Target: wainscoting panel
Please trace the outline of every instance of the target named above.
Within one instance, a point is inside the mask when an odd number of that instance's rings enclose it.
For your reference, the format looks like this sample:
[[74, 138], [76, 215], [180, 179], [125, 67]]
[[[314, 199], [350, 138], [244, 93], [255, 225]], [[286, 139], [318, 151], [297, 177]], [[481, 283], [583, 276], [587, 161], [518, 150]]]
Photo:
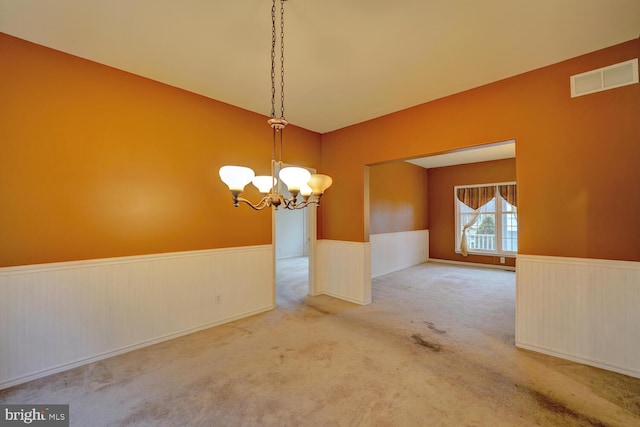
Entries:
[[423, 263], [428, 261], [429, 257], [429, 234], [428, 230], [412, 231], [391, 233], [375, 234], [370, 235], [371, 257], [371, 264], [372, 278], [376, 277]]
[[329, 240], [317, 240], [317, 285], [320, 293], [363, 305], [371, 303], [371, 278], [370, 255], [370, 243], [365, 243]]
[[0, 269], [0, 389], [111, 356], [272, 309], [274, 289], [273, 250], [271, 245], [222, 249], [3, 268]]
[[516, 273], [517, 288], [516, 299], [516, 346], [610, 370], [640, 378], [640, 263], [635, 262], [518, 255]]

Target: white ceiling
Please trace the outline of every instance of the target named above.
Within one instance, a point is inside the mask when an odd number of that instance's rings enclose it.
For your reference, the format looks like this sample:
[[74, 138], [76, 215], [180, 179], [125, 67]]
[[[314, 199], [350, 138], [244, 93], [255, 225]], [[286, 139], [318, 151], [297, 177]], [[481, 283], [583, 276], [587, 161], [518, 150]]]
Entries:
[[[286, 118], [296, 125], [322, 133], [360, 122], [638, 37], [640, 33], [640, 0], [325, 0], [321, 1], [289, 0], [285, 4]], [[270, 0], [0, 0], [0, 31], [31, 41], [172, 85], [252, 111], [267, 115], [270, 111]]]
[[484, 145], [478, 148], [464, 149], [417, 159], [407, 160], [407, 162], [426, 168], [432, 168], [471, 163], [511, 158], [515, 158], [516, 154], [515, 149], [515, 141], [511, 140], [498, 143]]

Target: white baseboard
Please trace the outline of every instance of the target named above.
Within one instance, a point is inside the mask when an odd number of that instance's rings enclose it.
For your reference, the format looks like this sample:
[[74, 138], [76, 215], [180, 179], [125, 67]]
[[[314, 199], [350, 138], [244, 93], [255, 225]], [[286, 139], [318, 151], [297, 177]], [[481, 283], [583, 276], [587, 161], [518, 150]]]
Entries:
[[272, 245], [164, 254], [0, 268], [0, 389], [167, 340], [272, 309], [274, 288], [273, 252]]
[[497, 270], [516, 271], [516, 268], [511, 266], [491, 264], [477, 263], [449, 260], [431, 258], [427, 261], [433, 262], [449, 264], [462, 266], [482, 268], [499, 269]]
[[524, 344], [516, 342], [516, 347], [544, 354], [562, 359], [567, 360], [602, 369], [622, 374], [633, 377], [640, 378], [640, 373], [638, 372], [626, 369], [620, 368], [616, 366], [580, 357], [576, 357], [565, 353], [556, 352], [542, 347]]

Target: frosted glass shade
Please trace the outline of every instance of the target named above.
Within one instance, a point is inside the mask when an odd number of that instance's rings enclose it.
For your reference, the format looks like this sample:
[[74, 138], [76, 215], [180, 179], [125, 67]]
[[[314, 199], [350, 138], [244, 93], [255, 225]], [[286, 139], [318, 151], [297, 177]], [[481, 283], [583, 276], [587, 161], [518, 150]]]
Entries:
[[309, 185], [305, 184], [300, 188], [300, 194], [305, 197], [310, 196], [312, 193], [313, 192], [311, 187]]
[[253, 185], [258, 188], [259, 192], [264, 194], [269, 193], [272, 189], [277, 184], [277, 180], [275, 177], [267, 176], [255, 176], [252, 181]]
[[309, 171], [303, 168], [297, 167], [285, 167], [279, 172], [279, 176], [282, 181], [287, 185], [289, 192], [299, 191], [303, 185], [307, 183], [311, 177], [311, 175]]
[[312, 174], [307, 184], [312, 188], [313, 194], [323, 194], [325, 190], [329, 188], [332, 184], [332, 179], [330, 176], [321, 174]]
[[219, 175], [222, 181], [228, 186], [230, 191], [237, 191], [242, 192], [247, 184], [254, 178], [255, 174], [253, 170], [249, 168], [240, 166], [224, 166], [219, 169]]

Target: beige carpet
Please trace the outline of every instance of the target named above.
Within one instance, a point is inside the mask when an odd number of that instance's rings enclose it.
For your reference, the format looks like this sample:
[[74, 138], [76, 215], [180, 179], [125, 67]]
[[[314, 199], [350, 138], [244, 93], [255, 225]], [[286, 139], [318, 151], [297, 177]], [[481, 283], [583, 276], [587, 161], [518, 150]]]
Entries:
[[1, 403], [70, 403], [71, 426], [297, 426], [547, 426], [640, 426], [640, 380], [514, 348], [514, 272], [456, 267], [440, 264], [424, 264], [373, 280], [373, 304], [361, 307], [324, 296], [307, 298], [303, 258], [280, 263], [278, 309], [2, 391], [0, 397]]

